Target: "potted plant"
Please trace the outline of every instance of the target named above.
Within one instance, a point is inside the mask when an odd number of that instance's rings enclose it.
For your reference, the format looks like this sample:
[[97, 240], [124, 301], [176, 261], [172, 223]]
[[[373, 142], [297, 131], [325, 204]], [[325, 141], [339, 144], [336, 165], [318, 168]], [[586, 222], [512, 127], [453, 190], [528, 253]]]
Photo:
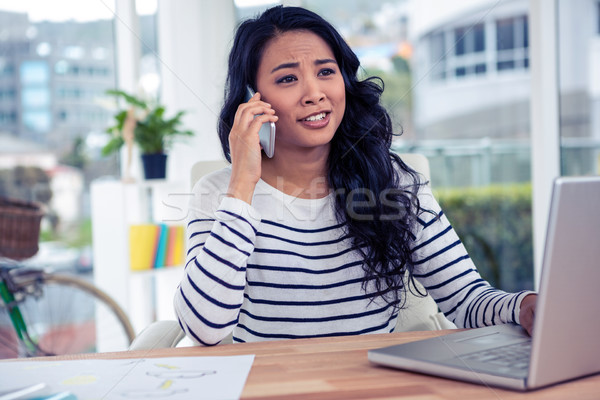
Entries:
[[181, 110], [171, 118], [165, 117], [165, 107], [159, 104], [146, 101], [120, 90], [109, 90], [105, 93], [122, 99], [128, 104], [127, 108], [121, 110], [114, 116], [116, 123], [105, 131], [111, 135], [111, 140], [102, 148], [102, 154], [106, 156], [119, 150], [123, 145], [127, 145], [129, 154], [127, 163], [131, 163], [131, 147], [134, 142], [138, 145], [140, 150], [146, 179], [164, 179], [166, 175], [166, 162], [167, 156], [165, 152], [177, 137], [194, 135], [192, 131], [180, 129], [181, 119], [185, 112]]

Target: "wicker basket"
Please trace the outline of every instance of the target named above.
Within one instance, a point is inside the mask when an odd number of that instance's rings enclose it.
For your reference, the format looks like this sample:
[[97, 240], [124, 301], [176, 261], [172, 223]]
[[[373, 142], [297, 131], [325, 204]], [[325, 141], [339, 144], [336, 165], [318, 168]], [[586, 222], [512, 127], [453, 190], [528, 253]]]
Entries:
[[40, 224], [43, 214], [41, 203], [28, 202], [0, 197], [0, 256], [16, 260], [19, 260], [31, 257], [37, 253], [40, 230]]

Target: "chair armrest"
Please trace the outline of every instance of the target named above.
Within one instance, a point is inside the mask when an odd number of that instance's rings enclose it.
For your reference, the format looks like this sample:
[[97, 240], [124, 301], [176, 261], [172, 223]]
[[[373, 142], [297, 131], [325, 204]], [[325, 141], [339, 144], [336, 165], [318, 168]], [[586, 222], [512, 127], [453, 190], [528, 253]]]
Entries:
[[436, 330], [453, 329], [457, 329], [457, 327], [454, 323], [447, 319], [443, 313], [439, 312], [428, 317], [432, 320], [433, 320], [436, 327]]
[[171, 320], [155, 321], [149, 325], [140, 332], [130, 345], [129, 350], [143, 350], [159, 348], [166, 348], [175, 347], [185, 336], [185, 334], [176, 321]]

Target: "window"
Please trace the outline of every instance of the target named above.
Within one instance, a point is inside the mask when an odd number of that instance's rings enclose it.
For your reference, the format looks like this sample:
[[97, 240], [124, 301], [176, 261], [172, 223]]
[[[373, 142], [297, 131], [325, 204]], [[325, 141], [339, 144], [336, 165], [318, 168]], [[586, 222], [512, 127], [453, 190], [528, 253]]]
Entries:
[[47, 63], [43, 61], [26, 61], [21, 64], [21, 83], [24, 85], [47, 84], [49, 80], [49, 71]]
[[5, 124], [14, 124], [16, 121], [16, 113], [13, 111], [0, 111], [0, 123]]
[[58, 75], [66, 75], [69, 69], [69, 65], [67, 61], [65, 60], [61, 60], [55, 63], [55, 73]]
[[26, 127], [30, 130], [36, 133], [42, 133], [46, 131], [50, 128], [51, 122], [51, 116], [48, 110], [34, 110], [32, 111], [25, 111], [23, 114], [23, 120]]
[[485, 33], [483, 24], [479, 23], [471, 27], [462, 27], [454, 29], [455, 49], [455, 55], [459, 56], [471, 53], [476, 53], [485, 51]]
[[23, 88], [21, 94], [23, 107], [26, 109], [30, 109], [41, 108], [50, 106], [50, 94], [48, 88], [44, 87], [34, 88], [28, 88]]
[[558, 0], [558, 24], [559, 84], [561, 164], [561, 174], [566, 175], [600, 175], [600, 74], [600, 35], [600, 2], [573, 2]]
[[15, 98], [15, 94], [16, 92], [14, 88], [8, 87], [4, 87], [6, 88], [0, 88], [0, 101], [5, 101], [8, 103], [13, 102]]
[[45, 57], [51, 54], [52, 49], [50, 44], [46, 42], [41, 42], [43, 43], [38, 44], [36, 49], [36, 53], [41, 57]]
[[[4, 21], [10, 21], [10, 25], [0, 24], [0, 153], [0, 195], [18, 197], [23, 191], [24, 187], [8, 189], [1, 180], [20, 163], [27, 163], [23, 167], [37, 167], [47, 170], [69, 162], [67, 155], [75, 150], [76, 139], [81, 138], [85, 142], [88, 136], [106, 137], [105, 129], [112, 115], [104, 111], [105, 90], [116, 88], [113, 28], [114, 1], [82, 2], [75, 0], [57, 0], [51, 3], [44, 0], [0, 1], [0, 12]], [[89, 225], [85, 192], [90, 181], [100, 175], [116, 175], [119, 166], [117, 160], [101, 157], [98, 148], [83, 149], [87, 156], [84, 163], [68, 171], [84, 182], [84, 187], [73, 185], [61, 189], [61, 195], [45, 201], [49, 212], [57, 217], [56, 229], [51, 229], [49, 224], [43, 224], [43, 238], [58, 241], [73, 237], [90, 240], [85, 227]], [[48, 178], [52, 185], [65, 178], [65, 168], [56, 168], [56, 175]], [[16, 157], [13, 149], [43, 156]], [[87, 112], [86, 118], [77, 119], [72, 117], [83, 110]], [[80, 209], [68, 208], [67, 204], [78, 204]], [[78, 75], [72, 74], [73, 68], [80, 68]]]
[[[529, 68], [528, 41], [528, 20], [526, 15], [495, 19], [490, 19], [472, 24], [461, 25], [430, 34], [428, 41], [430, 52], [431, 71], [430, 79], [434, 81], [441, 81], [453, 77], [461, 79], [471, 76], [483, 76], [490, 70], [504, 71], [511, 70], [524, 70]], [[489, 34], [492, 43], [496, 43], [495, 48], [486, 48]]]
[[496, 22], [496, 42], [497, 58], [496, 67], [498, 71], [521, 69], [527, 69], [529, 65], [528, 46], [529, 48], [528, 37], [528, 21], [527, 16], [520, 16], [518, 17], [499, 19]]
[[64, 48], [63, 52], [63, 56], [68, 59], [72, 59], [77, 60], [83, 58], [85, 54], [85, 50], [83, 47], [79, 46], [68, 46]]
[[486, 71], [485, 58], [485, 33], [484, 24], [480, 23], [472, 26], [459, 27], [454, 29], [454, 75], [457, 77], [484, 73]]
[[[411, 28], [419, 26], [418, 35], [410, 45], [411, 51], [404, 56], [410, 68], [406, 76], [391, 70], [385, 77], [386, 87], [385, 95], [400, 93], [395, 104], [407, 104], [391, 117], [402, 126], [404, 133], [394, 147], [397, 152], [414, 151], [428, 155], [432, 169], [432, 184], [435, 189], [455, 190], [461, 193], [472, 189], [489, 201], [489, 207], [496, 207], [492, 200], [500, 193], [518, 193], [521, 200], [518, 219], [522, 226], [507, 226], [516, 218], [503, 218], [498, 206], [498, 219], [490, 220], [485, 229], [486, 239], [499, 249], [491, 261], [485, 258], [486, 243], [479, 243], [476, 235], [465, 241], [472, 256], [490, 280], [508, 290], [533, 287], [527, 271], [530, 255], [515, 254], [515, 247], [527, 249], [528, 233], [527, 185], [529, 181], [529, 87], [526, 74], [505, 73], [512, 71], [528, 72], [528, 0], [501, 2], [492, 0], [472, 2], [451, 2], [445, 0], [432, 0], [434, 12], [417, 12], [419, 0], [346, 0], [343, 11], [332, 2], [306, 0], [301, 3], [333, 21], [349, 42], [376, 44], [387, 43], [400, 20]], [[39, 143], [51, 145], [58, 156], [60, 145], [68, 144], [68, 135], [83, 132], [91, 138], [102, 138], [108, 115], [99, 108], [95, 108], [97, 93], [115, 87], [114, 46], [111, 16], [95, 21], [95, 32], [90, 33], [91, 25], [84, 22], [72, 23], [67, 31], [69, 7], [52, 6], [64, 13], [62, 20], [42, 23], [32, 15], [48, 1], [38, 0], [30, 10], [30, 24], [38, 28], [37, 36], [23, 36], [11, 44], [1, 43], [0, 53], [5, 59], [0, 74], [13, 74], [19, 77], [20, 61], [35, 50], [42, 41], [47, 42], [48, 81], [52, 90], [49, 101], [51, 114], [37, 109], [22, 118], [23, 109], [18, 110], [17, 126], [11, 133], [23, 137], [23, 118], [29, 127], [48, 127]], [[156, 42], [153, 38], [155, 14], [141, 19], [143, 61], [139, 64], [149, 91], [162, 85], [156, 58]], [[94, 179], [93, 171], [112, 174], [99, 157], [86, 169], [87, 177]], [[381, 16], [384, 2], [389, 13], [398, 12], [392, 25], [386, 26]], [[600, 14], [599, 1], [588, 1], [587, 16]], [[467, 214], [463, 228], [473, 228], [474, 224]], [[85, 107], [73, 107], [77, 94]], [[590, 29], [597, 31], [596, 20], [590, 17]], [[600, 114], [589, 109], [588, 121]], [[67, 60], [64, 51], [66, 46], [74, 46], [69, 51]], [[96, 154], [101, 145], [97, 145], [89, 154]], [[446, 211], [458, 220], [458, 212]], [[90, 118], [76, 117], [85, 111]], [[511, 81], [515, 74], [524, 79]], [[255, 15], [257, 10], [248, 10], [249, 15]], [[473, 3], [479, 7], [473, 15]], [[172, 2], [164, 2], [168, 8]]]
[[[14, 65], [10, 64], [6, 64], [2, 65], [1, 61], [0, 64], [0, 77], [10, 77], [14, 75]], [[0, 50], [1, 52], [1, 48]]]
[[442, 207], [450, 219], [482, 275], [497, 286], [510, 291], [533, 287], [533, 250], [529, 102], [530, 84], [526, 74], [496, 73], [497, 69], [528, 72], [527, 0], [497, 3], [490, 0], [477, 2], [481, 7], [474, 9], [461, 2], [452, 2], [452, 6], [442, 1], [432, 1], [439, 6], [440, 13], [417, 13], [411, 21], [419, 28], [414, 45], [416, 55], [411, 61], [414, 82], [411, 93], [413, 122], [409, 138], [401, 138], [393, 144], [398, 153], [415, 152], [425, 154], [430, 161], [432, 187]]
[[34, 135], [45, 133], [51, 126], [51, 117], [50, 108], [52, 102], [49, 89], [50, 83], [50, 72], [49, 67], [46, 61], [37, 60], [39, 61], [23, 61], [20, 68], [21, 84], [21, 102], [23, 113], [23, 121], [25, 129]]
[[[449, 74], [458, 78], [467, 77], [465, 76], [483, 74], [487, 71], [485, 50], [485, 26], [482, 22], [471, 26], [467, 25], [456, 28], [449, 31], [432, 34], [429, 41], [431, 50], [430, 55], [430, 61], [432, 65], [432, 69], [431, 80], [443, 80], [447, 78]], [[445, 41], [450, 37], [452, 41], [450, 45]], [[451, 49], [447, 57], [447, 48]], [[450, 68], [449, 72], [446, 68]]]
[[430, 62], [432, 66], [431, 77], [432, 80], [442, 80], [446, 78], [446, 55], [445, 36], [444, 32], [439, 32], [431, 35], [430, 38]]
[[92, 50], [92, 57], [97, 60], [105, 60], [108, 56], [108, 52], [106, 48], [100, 47], [98, 47]]

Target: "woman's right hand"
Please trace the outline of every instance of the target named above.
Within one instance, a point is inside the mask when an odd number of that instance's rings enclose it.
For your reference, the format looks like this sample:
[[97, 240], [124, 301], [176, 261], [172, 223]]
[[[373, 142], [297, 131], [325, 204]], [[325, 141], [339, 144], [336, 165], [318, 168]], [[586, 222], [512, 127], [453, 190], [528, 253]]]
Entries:
[[229, 145], [231, 157], [232, 171], [228, 191], [228, 196], [238, 198], [251, 204], [253, 194], [256, 185], [261, 176], [261, 161], [262, 159], [259, 132], [261, 125], [266, 122], [276, 122], [278, 118], [269, 104], [260, 100], [260, 94], [256, 93], [247, 103], [240, 104], [234, 118], [233, 126], [229, 135]]

